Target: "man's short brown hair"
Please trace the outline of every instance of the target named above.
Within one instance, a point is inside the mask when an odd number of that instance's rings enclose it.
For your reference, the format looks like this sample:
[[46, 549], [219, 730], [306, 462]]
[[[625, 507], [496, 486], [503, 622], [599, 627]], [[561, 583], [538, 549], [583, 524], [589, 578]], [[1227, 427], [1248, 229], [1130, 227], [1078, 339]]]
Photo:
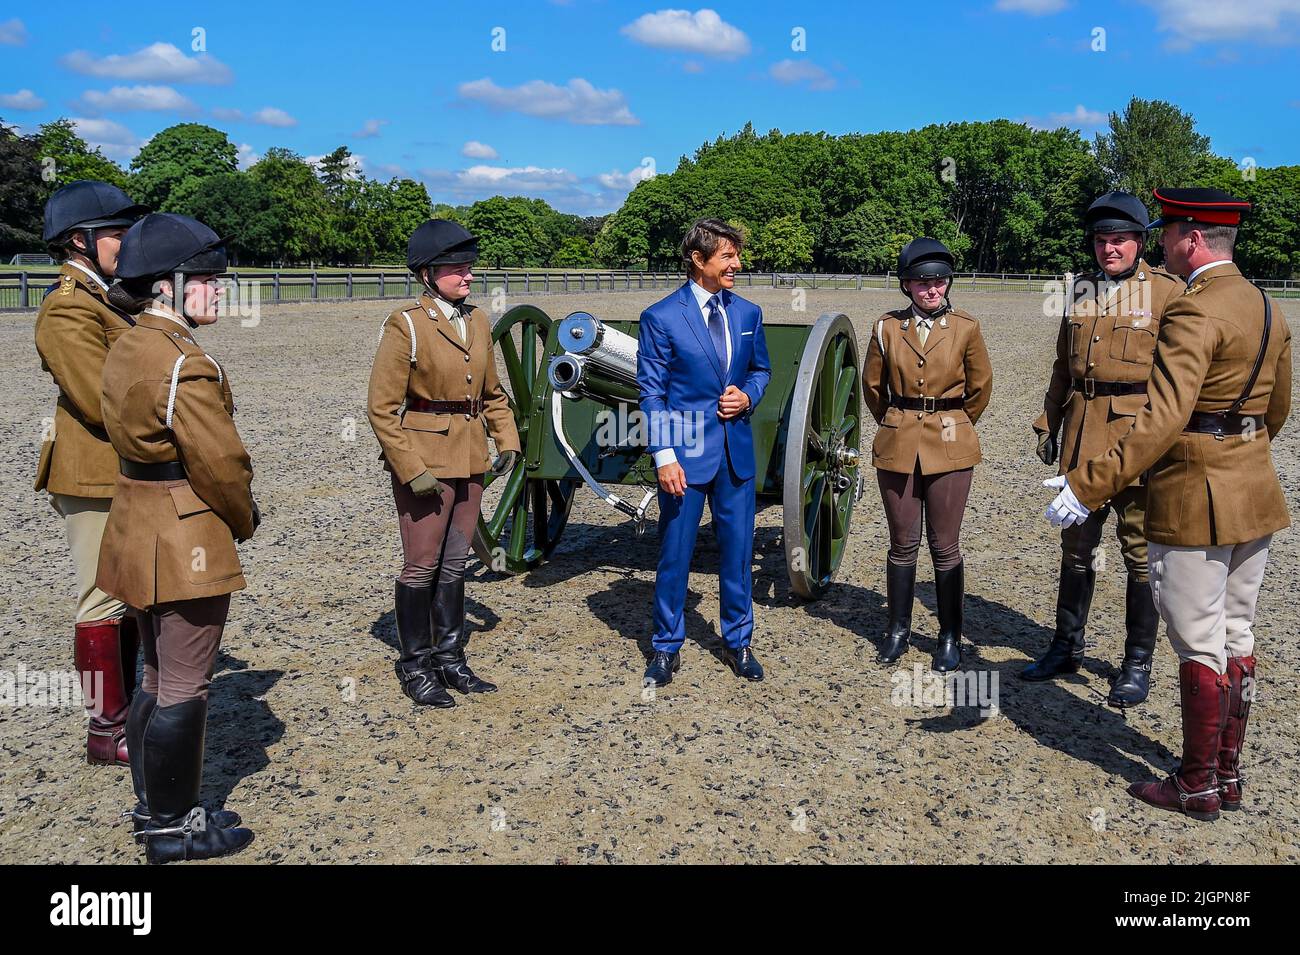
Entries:
[[1181, 235], [1191, 231], [1200, 231], [1208, 248], [1213, 251], [1230, 256], [1233, 253], [1239, 227], [1199, 222], [1183, 222], [1182, 226]]
[[682, 257], [688, 274], [694, 267], [692, 253], [698, 250], [706, 261], [716, 252], [723, 240], [731, 242], [739, 253], [744, 244], [743, 234], [738, 229], [719, 219], [705, 218], [696, 221], [687, 232], [681, 244]]

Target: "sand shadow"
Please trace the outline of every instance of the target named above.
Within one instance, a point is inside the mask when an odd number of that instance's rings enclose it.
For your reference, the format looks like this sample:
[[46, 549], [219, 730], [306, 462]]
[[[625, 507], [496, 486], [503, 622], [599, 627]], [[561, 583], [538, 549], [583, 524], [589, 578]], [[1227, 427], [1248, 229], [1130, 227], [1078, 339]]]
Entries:
[[[467, 635], [472, 638], [475, 632], [491, 633], [500, 623], [502, 619], [487, 605], [471, 598], [468, 593], [470, 576], [467, 572], [467, 583], [465, 605]], [[370, 633], [372, 638], [386, 645], [392, 652], [393, 660], [401, 652], [396, 632], [395, 615], [394, 610], [388, 610], [371, 624]]]
[[[635, 642], [643, 659], [648, 660], [653, 651], [652, 641], [653, 631], [652, 620], [654, 583], [633, 578], [623, 578], [612, 582], [604, 591], [588, 595], [587, 603], [591, 613], [622, 638]], [[686, 597], [684, 617], [685, 640], [698, 646], [701, 651], [710, 655], [722, 666], [725, 646], [715, 622], [706, 619], [697, 610], [702, 594], [688, 588]]]
[[[961, 672], [984, 671], [997, 679], [999, 713], [1041, 744], [1132, 782], [1151, 780], [1151, 765], [1172, 765], [1175, 756], [1162, 744], [1139, 733], [1126, 720], [1123, 712], [1105, 705], [1105, 691], [1090, 687], [1091, 698], [1081, 698], [1059, 682], [1026, 683], [1017, 676], [1031, 657], [1047, 645], [1052, 631], [1009, 606], [970, 593], [966, 595]], [[880, 672], [882, 679], [895, 681], [899, 672], [909, 673], [918, 663], [927, 674], [937, 641], [933, 632], [936, 621], [914, 614], [913, 645], [897, 663], [884, 666], [875, 661], [875, 652], [887, 620], [881, 596], [872, 590], [856, 596], [851, 593], [809, 605], [809, 613], [820, 614], [872, 644], [864, 655], [864, 665]], [[976, 728], [991, 715], [972, 705], [948, 709], [916, 720], [917, 725], [929, 732], [957, 732]], [[991, 645], [1017, 650], [1025, 658], [996, 662], [984, 658], [982, 649]], [[916, 598], [933, 613], [936, 604], [933, 583], [917, 581]], [[844, 582], [836, 584], [835, 591], [865, 590]], [[856, 611], [862, 607], [875, 608], [875, 613], [863, 617]]]
[[202, 789], [201, 795], [205, 804], [213, 808], [223, 807], [232, 792], [244, 778], [255, 774], [271, 765], [266, 749], [284, 737], [285, 725], [272, 711], [265, 699], [266, 694], [284, 674], [284, 670], [249, 670], [247, 663], [223, 651], [219, 651], [210, 695]]

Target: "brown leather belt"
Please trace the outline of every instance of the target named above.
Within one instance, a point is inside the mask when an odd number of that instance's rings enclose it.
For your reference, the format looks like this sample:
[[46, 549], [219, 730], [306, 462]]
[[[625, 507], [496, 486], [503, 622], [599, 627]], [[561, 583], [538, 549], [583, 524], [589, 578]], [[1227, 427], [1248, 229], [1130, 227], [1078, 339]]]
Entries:
[[1088, 400], [1101, 396], [1119, 396], [1137, 394], [1145, 394], [1149, 391], [1147, 382], [1122, 382], [1102, 381], [1090, 378], [1083, 379], [1072, 379], [1072, 387]]
[[1243, 436], [1249, 432], [1261, 432], [1266, 428], [1264, 416], [1233, 414], [1222, 412], [1212, 413], [1194, 412], [1185, 428], [1183, 433], [1204, 433], [1224, 437], [1231, 435]]
[[889, 402], [891, 406], [906, 410], [932, 412], [954, 410], [964, 408], [964, 398], [944, 398], [912, 397], [891, 395]]
[[187, 475], [183, 465], [180, 461], [153, 463], [140, 462], [119, 458], [119, 465], [122, 475], [134, 480], [153, 481], [186, 480]]
[[482, 398], [469, 400], [453, 401], [436, 401], [412, 398], [407, 398], [407, 410], [423, 413], [444, 414], [459, 414], [474, 417], [483, 412], [485, 405]]

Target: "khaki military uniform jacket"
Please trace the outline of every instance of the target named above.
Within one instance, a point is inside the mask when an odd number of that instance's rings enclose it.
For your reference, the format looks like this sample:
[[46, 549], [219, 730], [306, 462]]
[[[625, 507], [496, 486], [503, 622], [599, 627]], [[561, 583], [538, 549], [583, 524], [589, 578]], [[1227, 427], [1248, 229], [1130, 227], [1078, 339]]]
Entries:
[[1147, 403], [1146, 394], [1088, 396], [1072, 387], [1075, 380], [1109, 382], [1146, 382], [1150, 375], [1161, 316], [1168, 301], [1186, 287], [1181, 279], [1140, 259], [1133, 275], [1119, 283], [1111, 283], [1102, 271], [1076, 278], [1057, 338], [1056, 355], [1042, 413], [1033, 425], [1034, 432], [1055, 434], [1060, 430], [1060, 474], [1064, 474], [1081, 462], [1104, 453], [1131, 429], [1134, 417]]
[[[387, 469], [394, 472], [399, 482], [407, 483], [427, 470], [441, 478], [462, 478], [484, 473], [490, 465], [487, 440], [489, 431], [499, 452], [521, 450], [513, 413], [497, 375], [490, 323], [486, 313], [476, 306], [465, 316], [466, 342], [440, 311], [432, 295], [427, 292], [415, 303], [393, 312], [384, 323], [369, 382], [367, 411]], [[486, 405], [481, 415], [440, 414], [403, 410], [408, 397], [430, 401], [461, 401], [482, 399]]]
[[1083, 505], [1094, 510], [1149, 467], [1146, 539], [1159, 544], [1195, 547], [1230, 545], [1254, 540], [1289, 526], [1290, 518], [1269, 450], [1289, 413], [1291, 389], [1291, 335], [1279, 306], [1273, 302], [1273, 327], [1261, 371], [1240, 413], [1265, 417], [1264, 431], [1224, 437], [1183, 431], [1192, 413], [1226, 411], [1241, 394], [1260, 348], [1265, 307], [1261, 293], [1230, 263], [1206, 270], [1184, 294], [1171, 299], [1163, 315], [1149, 387], [1149, 404], [1137, 414], [1132, 430], [1104, 455], [1088, 460], [1066, 474], [1069, 485]]
[[[864, 401], [879, 426], [872, 448], [872, 464], [879, 469], [911, 475], [919, 461], [922, 474], [936, 474], [972, 467], [981, 460], [981, 450], [974, 426], [989, 402], [992, 384], [992, 369], [978, 321], [963, 310], [955, 309], [933, 322], [924, 346], [917, 333], [915, 315], [911, 307], [884, 314], [873, 327], [863, 373]], [[904, 410], [890, 405], [890, 394], [906, 397], [961, 398], [963, 408], [934, 412]]]
[[118, 469], [116, 455], [103, 428], [100, 405], [103, 366], [111, 346], [131, 325], [130, 318], [108, 304], [106, 287], [74, 265], [64, 263], [57, 287], [43, 299], [35, 325], [35, 338], [43, 369], [51, 375], [60, 390], [52, 426], [41, 446], [34, 489], [78, 497], [111, 498]]
[[113, 502], [102, 541], [97, 584], [105, 592], [141, 609], [162, 603], [231, 593], [246, 585], [234, 542], [252, 537], [255, 526], [251, 462], [233, 422], [234, 400], [226, 372], [195, 340], [188, 326], [149, 311], [137, 315], [137, 325], [122, 336], [105, 362], [102, 408], [105, 425], [117, 456], [143, 463], [182, 462], [187, 480], [155, 481], [134, 480], [119, 474]]

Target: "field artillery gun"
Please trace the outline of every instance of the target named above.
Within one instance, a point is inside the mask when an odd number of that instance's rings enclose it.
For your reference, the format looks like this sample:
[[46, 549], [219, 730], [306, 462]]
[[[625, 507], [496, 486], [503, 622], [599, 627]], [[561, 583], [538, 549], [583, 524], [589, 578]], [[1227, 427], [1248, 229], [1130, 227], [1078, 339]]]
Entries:
[[[556, 322], [534, 305], [519, 305], [504, 313], [493, 326], [493, 340], [502, 357], [523, 451], [510, 473], [484, 476], [490, 484], [472, 546], [480, 561], [496, 570], [523, 574], [550, 558], [562, 538], [578, 487], [585, 485], [633, 521], [637, 533], [642, 533], [657, 490], [657, 477], [638, 419], [635, 373], [637, 321], [605, 322], [583, 311]], [[792, 592], [814, 601], [828, 590], [845, 554], [854, 507], [862, 493], [860, 396], [861, 384], [857, 338], [851, 321], [841, 313], [823, 313], [813, 325], [764, 323], [772, 378], [752, 418], [759, 500], [779, 500], [783, 508], [783, 545]]]

